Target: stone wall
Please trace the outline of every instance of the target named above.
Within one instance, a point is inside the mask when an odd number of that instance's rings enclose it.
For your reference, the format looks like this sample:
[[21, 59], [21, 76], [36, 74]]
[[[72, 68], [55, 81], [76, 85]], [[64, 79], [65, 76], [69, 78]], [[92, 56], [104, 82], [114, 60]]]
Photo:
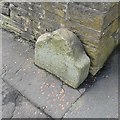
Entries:
[[91, 59], [91, 63], [90, 72], [94, 75], [97, 73], [100, 68], [102, 68], [105, 62], [113, 50], [118, 44], [120, 40], [118, 37], [119, 32], [120, 34], [120, 29], [118, 25], [120, 21], [120, 15], [118, 11], [118, 8], [120, 8], [120, 4], [118, 3], [83, 3], [85, 2], [77, 3], [43, 3], [45, 2], [39, 3], [31, 3], [25, 2], [21, 3], [14, 2], [10, 3], [2, 3], [1, 6], [2, 6], [2, 10], [1, 14], [2, 20], [0, 23], [1, 27], [10, 31], [14, 32], [23, 38], [35, 42], [38, 37], [42, 34], [46, 32], [51, 32], [59, 28], [64, 27], [65, 27], [76, 34], [80, 39], [83, 44], [84, 47], [86, 52], [90, 58]]

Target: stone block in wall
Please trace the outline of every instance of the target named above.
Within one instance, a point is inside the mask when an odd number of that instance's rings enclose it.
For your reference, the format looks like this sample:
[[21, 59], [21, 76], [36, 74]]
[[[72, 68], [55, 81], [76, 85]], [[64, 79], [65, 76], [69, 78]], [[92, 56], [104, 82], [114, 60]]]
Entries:
[[[32, 21], [36, 21], [39, 22], [40, 20], [40, 19], [44, 18], [44, 15], [43, 10], [38, 9], [37, 5], [38, 6], [37, 4], [33, 9], [28, 9], [28, 7], [26, 7], [26, 2], [25, 4], [17, 3], [13, 3], [13, 6], [10, 8], [13, 15], [20, 17], [24, 19], [26, 18], [32, 20]], [[11, 16], [12, 18], [12, 15]]]
[[46, 11], [46, 10], [52, 13], [53, 14], [55, 14], [61, 17], [65, 17], [66, 14], [64, 10], [62, 9], [60, 9], [56, 6], [58, 6], [58, 4], [46, 2], [42, 2], [44, 3], [41, 3], [41, 8]]
[[11, 12], [14, 12], [12, 13], [16, 14], [20, 16], [24, 16], [25, 17], [28, 13], [29, 12], [19, 7], [16, 7], [12, 5], [10, 8]]
[[113, 37], [112, 34], [116, 32], [117, 32], [118, 28], [118, 23], [120, 20], [117, 19], [105, 30], [103, 35], [97, 38], [97, 37], [92, 39], [89, 37], [90, 38], [86, 38], [83, 36], [82, 40], [83, 46], [84, 44], [85, 49], [91, 60], [91, 64], [90, 71], [93, 75], [97, 73], [98, 70], [99, 72], [99, 69], [103, 67], [103, 65], [109, 56], [112, 52], [114, 48], [118, 45], [118, 39]]
[[[79, 5], [71, 3], [68, 4], [67, 16], [70, 20], [74, 21], [86, 26], [98, 31], [102, 31], [119, 16], [118, 13], [118, 3], [114, 4], [114, 6], [112, 6], [112, 4], [113, 3], [109, 4], [111, 3], [108, 3], [109, 5], [110, 10], [109, 8], [108, 11], [102, 12], [101, 11], [92, 9], [84, 6], [80, 4]], [[110, 4], [111, 5], [112, 7], [110, 7]], [[93, 2], [92, 4], [94, 4]]]
[[56, 3], [52, 4], [54, 8], [55, 7], [57, 6], [57, 8], [64, 11], [65, 13], [64, 9], [65, 11], [67, 3], [65, 2], [57, 2], [59, 3], [55, 2]]
[[11, 25], [12, 26], [17, 28], [17, 27], [22, 30], [24, 30], [24, 25], [21, 24], [15, 21], [14, 21], [8, 17], [1, 14], [0, 15], [0, 16], [2, 20], [3, 24], [4, 22]]
[[36, 43], [35, 52], [35, 64], [40, 67], [45, 69], [51, 73], [54, 74], [61, 79], [61, 80], [74, 88], [77, 88], [85, 79], [88, 75], [89, 71], [90, 63], [89, 57], [86, 54], [82, 45], [80, 41], [75, 34], [70, 31], [66, 30], [68, 29], [61, 28], [63, 29], [59, 29], [51, 33], [46, 33], [40, 36], [37, 41]]
[[27, 2], [13, 2], [9, 3], [12, 5], [15, 5], [11, 7], [22, 8], [24, 10], [28, 11], [29, 8], [28, 8], [30, 5], [30, 3], [28, 7], [28, 3]]
[[9, 3], [7, 2], [1, 2], [0, 5], [1, 11], [0, 12], [5, 15], [9, 16], [10, 14]]
[[28, 40], [28, 41], [32, 40], [30, 41], [34, 41], [35, 37], [27, 32], [24, 31], [24, 26], [20, 26], [22, 25], [14, 21], [8, 17], [1, 14], [0, 15], [1, 20], [0, 23], [0, 27], [1, 27], [9, 31], [16, 33], [17, 35], [22, 37], [23, 38]]
[[[28, 34], [33, 34], [32, 27], [32, 23], [31, 19], [28, 18], [27, 13], [28, 15], [27, 11], [24, 10], [20, 8], [19, 9], [15, 7], [11, 7], [10, 18], [14, 21], [15, 21], [23, 26], [24, 31], [30, 33]], [[22, 15], [22, 13], [23, 13], [23, 14]]]

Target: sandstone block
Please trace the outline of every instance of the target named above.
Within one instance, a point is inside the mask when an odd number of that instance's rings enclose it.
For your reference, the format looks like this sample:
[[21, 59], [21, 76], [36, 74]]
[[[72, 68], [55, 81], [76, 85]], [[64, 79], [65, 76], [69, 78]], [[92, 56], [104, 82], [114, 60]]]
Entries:
[[35, 64], [40, 67], [55, 75], [61, 79], [62, 81], [71, 86], [74, 88], [76, 88], [84, 81], [87, 76], [89, 72], [90, 62], [89, 58], [86, 54], [80, 41], [75, 34], [68, 30], [63, 28], [62, 28], [50, 33], [46, 33], [40, 36], [37, 41], [36, 43], [35, 52]]

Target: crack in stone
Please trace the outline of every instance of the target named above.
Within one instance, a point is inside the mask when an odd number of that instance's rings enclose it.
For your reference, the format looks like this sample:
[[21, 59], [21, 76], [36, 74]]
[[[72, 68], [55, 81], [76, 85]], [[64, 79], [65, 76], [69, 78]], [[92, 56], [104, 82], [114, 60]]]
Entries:
[[19, 95], [19, 92], [15, 99], [15, 104], [14, 109], [12, 113], [11, 120], [13, 118], [15, 110], [16, 110], [16, 105], [17, 99]]
[[22, 68], [22, 64], [21, 67], [17, 70], [15, 72], [15, 76]]

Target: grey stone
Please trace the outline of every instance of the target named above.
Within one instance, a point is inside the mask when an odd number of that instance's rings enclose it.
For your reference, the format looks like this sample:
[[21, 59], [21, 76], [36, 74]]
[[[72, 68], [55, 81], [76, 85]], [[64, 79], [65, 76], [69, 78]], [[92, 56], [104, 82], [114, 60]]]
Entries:
[[37, 41], [36, 43], [35, 52], [35, 64], [40, 67], [46, 69], [46, 70], [60, 78], [62, 81], [71, 86], [74, 88], [77, 88], [86, 78], [89, 72], [90, 62], [89, 58], [86, 54], [84, 50], [80, 41], [75, 34], [68, 30], [64, 28], [62, 28], [50, 33], [46, 33], [40, 36]]

